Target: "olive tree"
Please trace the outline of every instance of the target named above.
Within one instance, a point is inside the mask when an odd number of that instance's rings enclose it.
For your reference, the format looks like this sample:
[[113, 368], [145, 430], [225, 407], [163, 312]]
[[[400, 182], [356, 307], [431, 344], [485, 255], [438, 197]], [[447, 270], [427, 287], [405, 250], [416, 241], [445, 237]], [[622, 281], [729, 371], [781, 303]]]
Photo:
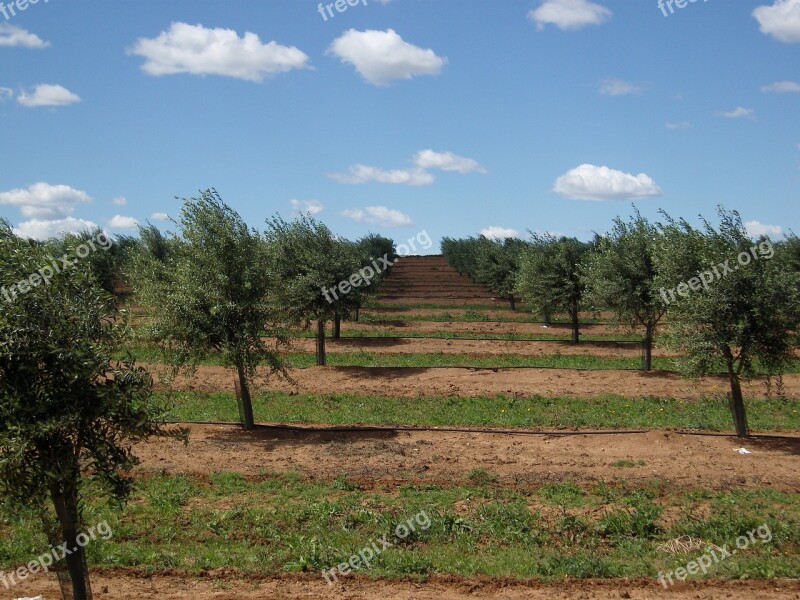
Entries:
[[277, 216], [267, 221], [266, 239], [270, 249], [270, 260], [267, 267], [271, 276], [276, 283], [271, 296], [276, 307], [283, 311], [289, 321], [295, 323], [316, 321], [317, 365], [326, 365], [325, 325], [328, 320], [335, 319], [337, 314], [347, 314], [359, 306], [358, 290], [369, 284], [369, 272], [362, 265], [357, 245], [336, 236], [323, 224], [318, 222], [310, 215], [303, 215], [289, 223]]
[[660, 296], [657, 284], [656, 255], [658, 251], [660, 234], [657, 226], [651, 224], [637, 212], [627, 223], [616, 217], [611, 233], [598, 239], [596, 251], [588, 254], [584, 266], [584, 278], [587, 288], [586, 298], [589, 303], [612, 311], [616, 325], [632, 330], [643, 327], [645, 352], [643, 368], [648, 371], [652, 368], [652, 347], [655, 330], [668, 308]]
[[0, 321], [0, 495], [20, 507], [30, 507], [42, 515], [49, 544], [71, 550], [65, 557], [66, 568], [58, 570], [63, 596], [81, 600], [92, 597], [82, 542], [86, 530], [82, 508], [86, 483], [89, 478], [114, 500], [123, 502], [130, 494], [132, 484], [128, 474], [137, 461], [131, 445], [153, 435], [176, 435], [180, 432], [164, 429], [165, 407], [152, 396], [152, 379], [146, 371], [130, 362], [114, 362], [111, 357], [121, 350], [125, 325], [119, 318], [114, 297], [107, 293], [86, 263], [78, 263], [72, 269], [55, 272], [47, 248], [15, 237], [7, 223], [0, 222], [0, 276], [4, 289], [16, 284], [16, 295], [1, 300]]
[[492, 240], [481, 238], [486, 241], [478, 246], [477, 261], [477, 278], [479, 282], [487, 286], [491, 291], [496, 293], [502, 298], [508, 298], [512, 310], [516, 310], [515, 286], [520, 257], [527, 245], [525, 241], [514, 238], [507, 238], [503, 240]]
[[590, 244], [582, 242], [574, 238], [560, 237], [531, 233], [532, 241], [522, 253], [519, 260], [519, 268], [516, 279], [516, 291], [533, 310], [547, 315], [557, 311], [566, 311], [570, 317], [573, 343], [577, 345], [580, 341], [579, 322], [579, 313], [583, 299], [585, 285], [581, 275], [581, 263], [591, 248]]
[[192, 370], [202, 360], [212, 354], [221, 357], [223, 363], [236, 370], [240, 419], [246, 430], [254, 427], [251, 386], [260, 365], [267, 364], [271, 373], [284, 371], [279, 351], [268, 346], [263, 335], [270, 332], [280, 343], [285, 341], [280, 325], [267, 299], [273, 285], [269, 277], [267, 247], [260, 233], [248, 227], [236, 211], [226, 204], [215, 190], [209, 188], [197, 198], [184, 199], [178, 223], [179, 230], [171, 243], [165, 243], [163, 237], [147, 229], [142, 229], [143, 239], [150, 250], [137, 255], [131, 270], [137, 301], [145, 307], [149, 321], [145, 336], [159, 346], [176, 373], [183, 369]]
[[704, 219], [702, 230], [695, 229], [684, 220], [676, 221], [667, 216], [656, 261], [664, 296], [668, 303], [666, 343], [684, 356], [678, 361], [685, 374], [696, 376], [717, 372], [722, 365], [728, 375], [731, 391], [730, 398], [737, 436], [749, 435], [741, 382], [752, 377], [761, 369], [770, 375], [780, 375], [793, 359], [793, 340], [799, 324], [797, 307], [800, 284], [799, 274], [786, 271], [778, 261], [772, 259], [776, 251], [768, 238], [762, 238], [755, 245], [748, 235], [738, 213], [719, 208], [720, 225], [715, 227]]

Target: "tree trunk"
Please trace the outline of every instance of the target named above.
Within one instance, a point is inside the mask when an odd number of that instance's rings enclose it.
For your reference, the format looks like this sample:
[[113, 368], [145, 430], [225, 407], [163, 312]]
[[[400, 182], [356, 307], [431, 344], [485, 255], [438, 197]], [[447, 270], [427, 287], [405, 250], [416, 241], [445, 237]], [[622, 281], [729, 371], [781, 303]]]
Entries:
[[360, 316], [360, 307], [358, 307], [355, 309], [354, 320], [355, 322], [359, 322]]
[[573, 344], [580, 344], [579, 322], [579, 318], [578, 307], [577, 302], [573, 301], [570, 310], [571, 321], [572, 331], [572, 340], [571, 340]]
[[85, 553], [83, 547], [78, 544], [79, 526], [79, 512], [76, 491], [65, 493], [58, 486], [54, 484], [51, 488], [51, 497], [60, 526], [63, 539], [62, 541], [67, 543], [66, 549], [70, 552], [64, 558], [72, 585], [73, 600], [92, 600], [91, 590], [85, 563]]
[[317, 322], [316, 354], [317, 366], [326, 366], [326, 361], [325, 336], [326, 336], [325, 327], [325, 320], [320, 318]]
[[341, 316], [337, 311], [334, 316], [333, 325], [333, 339], [340, 339], [341, 335]]
[[510, 295], [509, 301], [510, 299], [510, 306], [512, 311], [516, 311], [516, 306], [515, 297], [513, 293]]
[[643, 370], [648, 371], [652, 370], [652, 350], [654, 331], [654, 326], [650, 324], [646, 325], [646, 330], [644, 342], [644, 353]]
[[237, 370], [239, 379], [240, 393], [238, 398], [240, 419], [245, 429], [248, 430], [254, 429], [254, 417], [249, 386], [246, 375], [245, 368], [241, 365], [237, 365]]
[[544, 310], [542, 314], [543, 318], [544, 325], [550, 326], [551, 322], [551, 318], [550, 311], [548, 310]]
[[730, 407], [734, 421], [735, 426], [738, 437], [744, 438], [750, 436], [749, 431], [741, 387], [741, 383], [738, 375], [731, 366], [729, 372], [731, 387], [731, 394], [729, 398]]

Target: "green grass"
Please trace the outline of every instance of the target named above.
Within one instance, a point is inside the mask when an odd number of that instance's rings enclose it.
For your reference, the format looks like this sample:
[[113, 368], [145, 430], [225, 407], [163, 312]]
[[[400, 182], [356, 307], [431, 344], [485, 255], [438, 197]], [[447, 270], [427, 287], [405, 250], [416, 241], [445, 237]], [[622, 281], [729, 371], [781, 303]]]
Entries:
[[[90, 566], [102, 568], [136, 568], [151, 572], [183, 570], [198, 577], [201, 571], [235, 566], [240, 573], [262, 575], [305, 571], [316, 577], [385, 536], [395, 544], [378, 555], [361, 574], [397, 578], [409, 576], [421, 579], [435, 573], [474, 576], [533, 578], [551, 581], [567, 577], [655, 577], [659, 571], [673, 570], [702, 553], [675, 555], [658, 550], [659, 544], [684, 534], [722, 545], [734, 546], [736, 538], [766, 523], [772, 542], [759, 535], [753, 545], [710, 569], [709, 576], [725, 579], [795, 577], [800, 570], [800, 495], [761, 489], [732, 492], [713, 492], [665, 489], [658, 485], [632, 488], [604, 482], [593, 487], [516, 485], [512, 488], [497, 485], [492, 477], [470, 477], [450, 484], [367, 490], [339, 481], [305, 480], [295, 474], [263, 473], [250, 479], [229, 471], [204, 478], [158, 474], [143, 477], [124, 513], [99, 502], [89, 493], [85, 514], [88, 525], [107, 521], [113, 533], [111, 539], [92, 542], [87, 547]], [[39, 533], [34, 512], [0, 510], [0, 569], [9, 570], [26, 563], [47, 550], [47, 542]], [[412, 520], [416, 530], [402, 539], [395, 537], [397, 525]], [[668, 508], [682, 516], [676, 519], [663, 519]]]
[[[455, 367], [478, 368], [547, 368], [593, 370], [636, 370], [640, 368], [641, 360], [638, 356], [614, 358], [585, 355], [563, 355], [556, 352], [550, 355], [536, 356], [525, 356], [510, 354], [493, 356], [461, 354], [431, 353], [374, 353], [363, 351], [355, 352], [327, 352], [327, 365], [333, 367], [429, 368]], [[117, 358], [131, 357], [141, 362], [158, 363], [163, 359], [158, 349], [143, 347], [130, 347], [125, 354], [119, 354]], [[293, 368], [309, 368], [317, 364], [314, 353], [289, 352], [283, 354], [286, 366]], [[653, 358], [653, 370], [677, 371], [678, 365], [675, 358]], [[225, 362], [218, 356], [211, 355], [200, 364], [214, 366], [225, 366]], [[787, 373], [800, 373], [800, 359], [787, 368]]]
[[[501, 395], [474, 397], [442, 396], [423, 396], [411, 398], [397, 398], [348, 394], [324, 395], [292, 395], [280, 392], [262, 392], [254, 398], [255, 417], [258, 422], [297, 424], [443, 426], [462, 426], [544, 428], [642, 429], [671, 428], [704, 431], [732, 431], [732, 419], [725, 400], [721, 398], [707, 398], [691, 401], [652, 397], [631, 399], [608, 394], [595, 398], [546, 398], [539, 396], [520, 398]], [[239, 421], [234, 393], [217, 393], [175, 392], [172, 396], [175, 403], [169, 418], [181, 421]], [[772, 400], [746, 400], [750, 426], [755, 431], [800, 431], [800, 401]]]

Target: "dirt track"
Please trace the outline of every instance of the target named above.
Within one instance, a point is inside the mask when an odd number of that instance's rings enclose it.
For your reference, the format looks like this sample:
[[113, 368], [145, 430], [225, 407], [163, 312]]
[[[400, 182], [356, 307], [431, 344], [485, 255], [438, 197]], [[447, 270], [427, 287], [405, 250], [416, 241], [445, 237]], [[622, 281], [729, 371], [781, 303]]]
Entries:
[[[736, 437], [715, 435], [689, 435], [662, 431], [639, 434], [566, 435], [554, 430], [551, 435], [520, 435], [426, 431], [368, 431], [332, 432], [312, 428], [296, 431], [264, 426], [248, 433], [235, 426], [192, 425], [188, 450], [179, 441], [159, 439], [137, 446], [136, 453], [144, 460], [141, 469], [202, 475], [229, 470], [235, 463], [237, 471], [251, 476], [265, 471], [298, 471], [311, 478], [331, 480], [342, 474], [367, 486], [462, 481], [473, 468], [483, 468], [507, 483], [566, 481], [589, 482], [622, 478], [631, 483], [660, 480], [671, 486], [723, 489], [764, 486], [790, 491], [800, 490], [800, 435], [764, 436], [745, 442], [752, 454], [742, 455], [735, 451], [743, 445]], [[644, 461], [643, 465], [622, 469], [612, 463], [621, 460]]]
[[[365, 600], [387, 599], [392, 600], [480, 600], [488, 599], [527, 600], [576, 599], [593, 600], [627, 598], [638, 600], [668, 599], [675, 600], [751, 600], [755, 598], [768, 598], [778, 600], [800, 600], [800, 581], [747, 582], [694, 582], [664, 590], [656, 581], [638, 580], [570, 580], [548, 586], [496, 580], [434, 577], [427, 583], [375, 580], [365, 577], [350, 578], [332, 586], [315, 576], [287, 576], [276, 578], [237, 579], [235, 572], [225, 573], [211, 573], [201, 578], [186, 576], [137, 576], [109, 573], [92, 575], [95, 598], [111, 600], [185, 600], [189, 597], [193, 600]], [[15, 588], [17, 594], [33, 596], [43, 594], [46, 599], [60, 597], [53, 582], [41, 577]], [[17, 597], [4, 592], [3, 599]]]

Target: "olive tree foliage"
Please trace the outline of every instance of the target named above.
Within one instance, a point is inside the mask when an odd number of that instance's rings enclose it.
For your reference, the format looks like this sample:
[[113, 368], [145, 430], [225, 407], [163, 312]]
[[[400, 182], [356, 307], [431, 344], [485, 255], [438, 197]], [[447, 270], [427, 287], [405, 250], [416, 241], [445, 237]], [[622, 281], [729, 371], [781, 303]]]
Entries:
[[270, 261], [268, 248], [259, 232], [249, 228], [236, 211], [226, 204], [215, 190], [209, 188], [197, 198], [185, 199], [177, 224], [179, 231], [168, 241], [151, 227], [140, 230], [145, 249], [135, 256], [130, 275], [138, 302], [145, 307], [148, 321], [144, 334], [164, 352], [165, 359], [173, 368], [173, 375], [182, 370], [192, 371], [200, 361], [211, 355], [217, 355], [236, 372], [240, 418], [246, 430], [254, 427], [251, 391], [259, 366], [266, 364], [272, 373], [285, 373], [277, 347], [269, 347], [263, 336], [270, 333], [280, 343], [285, 342], [280, 322], [267, 300], [275, 285], [266, 267]]
[[448, 263], [462, 274], [467, 274], [474, 281], [483, 285], [501, 297], [509, 299], [512, 309], [516, 308], [515, 295], [515, 279], [520, 256], [527, 243], [519, 239], [511, 238], [497, 240], [481, 237], [460, 239], [444, 238], [441, 245], [442, 251]]
[[290, 323], [309, 323], [314, 320], [317, 325], [317, 365], [326, 364], [325, 337], [325, 323], [339, 315], [348, 314], [359, 306], [359, 287], [350, 283], [362, 268], [362, 257], [356, 244], [336, 236], [324, 225], [309, 215], [303, 215], [288, 223], [278, 216], [267, 221], [266, 239], [270, 249], [270, 259], [266, 266], [270, 276], [275, 283], [271, 297], [276, 309], [282, 311]]
[[572, 342], [577, 345], [580, 341], [579, 314], [583, 300], [585, 284], [581, 274], [581, 263], [593, 247], [590, 244], [566, 237], [557, 238], [549, 234], [543, 235], [531, 233], [531, 241], [521, 254], [516, 280], [516, 291], [533, 311], [547, 315], [560, 311], [567, 312], [570, 317], [572, 333]]
[[[348, 316], [358, 321], [360, 309], [369, 298], [374, 297], [390, 272], [391, 267], [387, 268], [384, 261], [393, 264], [397, 257], [395, 242], [391, 239], [375, 234], [369, 234], [356, 241], [355, 250], [359, 258], [361, 269], [365, 269], [365, 274], [370, 275], [370, 279], [361, 286], [353, 290], [355, 307]], [[340, 320], [340, 315], [335, 316], [334, 337], [339, 338]]]
[[[93, 482], [93, 494], [100, 490], [119, 503], [127, 500], [133, 483], [128, 475], [137, 462], [131, 445], [149, 437], [181, 434], [164, 428], [165, 406], [154, 399], [150, 374], [130, 362], [114, 362], [111, 357], [123, 349], [127, 329], [117, 310], [115, 299], [105, 291], [86, 263], [78, 263], [75, 268], [51, 275], [49, 283], [41, 282], [9, 301], [1, 300], [0, 319], [0, 496], [12, 504], [39, 512], [50, 544], [74, 549], [59, 572], [63, 596], [82, 600], [92, 597], [84, 551], [77, 539], [86, 532], [82, 506], [88, 481]], [[26, 279], [50, 263], [48, 247], [17, 238], [7, 223], [0, 221], [0, 284], [5, 285]]]
[[[686, 375], [697, 376], [718, 372], [721, 365], [728, 375], [731, 391], [730, 400], [737, 436], [749, 435], [741, 383], [755, 375], [758, 367], [771, 376], [780, 376], [793, 358], [792, 346], [798, 326], [798, 305], [800, 290], [799, 274], [786, 271], [779, 260], [773, 260], [774, 248], [766, 237], [755, 243], [749, 237], [738, 213], [719, 207], [718, 214], [721, 223], [716, 227], [704, 219], [702, 229], [695, 229], [684, 220], [675, 220], [666, 215], [659, 251], [655, 254], [660, 286], [667, 290], [679, 289], [685, 293], [666, 294], [669, 302], [665, 340], [667, 345], [680, 353], [679, 365]], [[704, 276], [708, 285], [699, 285]]]
[[613, 314], [616, 325], [631, 330], [644, 329], [644, 347], [645, 351], [643, 368], [648, 371], [652, 368], [652, 346], [656, 328], [666, 312], [667, 305], [660, 296], [657, 283], [658, 279], [656, 254], [660, 249], [660, 232], [656, 225], [650, 223], [637, 212], [626, 222], [617, 217], [609, 234], [596, 240], [596, 251], [587, 254], [584, 266], [584, 280], [586, 284], [586, 301], [599, 308], [610, 310]]
[[512, 310], [516, 310], [515, 287], [520, 258], [527, 245], [525, 241], [514, 238], [507, 238], [503, 240], [485, 240], [477, 246], [477, 280], [501, 297], [509, 300]]

